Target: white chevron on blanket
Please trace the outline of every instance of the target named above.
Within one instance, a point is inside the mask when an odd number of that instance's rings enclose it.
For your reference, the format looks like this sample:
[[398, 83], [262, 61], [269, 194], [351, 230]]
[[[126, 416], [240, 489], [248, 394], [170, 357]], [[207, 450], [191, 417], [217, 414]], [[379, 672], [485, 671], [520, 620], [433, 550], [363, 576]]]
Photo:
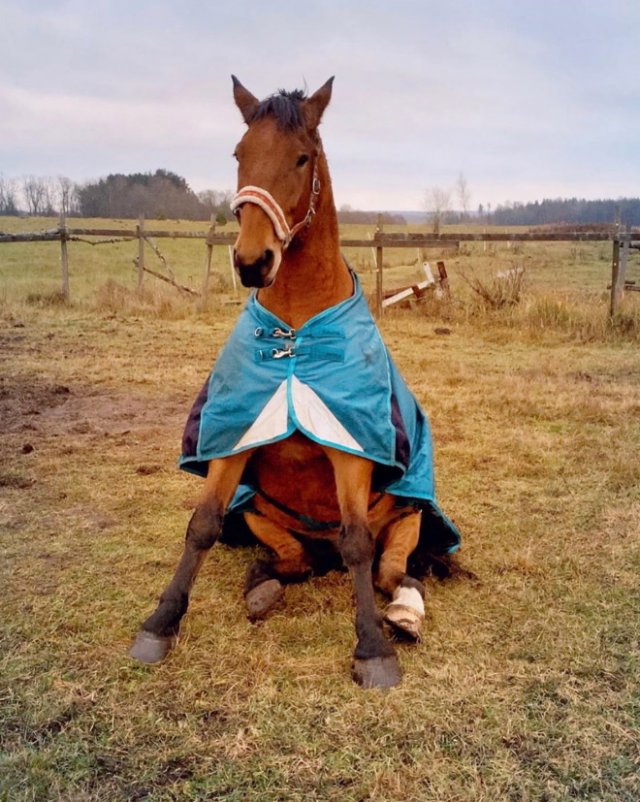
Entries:
[[[364, 452], [363, 448], [340, 422], [313, 389], [292, 375], [289, 379], [282, 382], [262, 410], [252, 425], [235, 445], [234, 451], [268, 442], [285, 434], [288, 430], [290, 411], [297, 422], [302, 431], [320, 441], [340, 445], [353, 451]], [[288, 398], [288, 381], [291, 381], [291, 395], [293, 410], [289, 411]]]

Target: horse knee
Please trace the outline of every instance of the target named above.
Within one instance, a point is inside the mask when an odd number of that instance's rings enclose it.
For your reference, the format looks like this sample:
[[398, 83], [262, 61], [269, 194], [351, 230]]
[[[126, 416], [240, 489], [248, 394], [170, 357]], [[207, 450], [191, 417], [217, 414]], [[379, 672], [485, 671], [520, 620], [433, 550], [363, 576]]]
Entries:
[[214, 503], [202, 503], [196, 508], [190, 520], [187, 528], [186, 539], [187, 544], [199, 551], [210, 549], [214, 544], [218, 538], [221, 532], [223, 516], [222, 511], [218, 505]]
[[352, 523], [348, 523], [341, 528], [339, 540], [339, 550], [345, 565], [349, 568], [373, 562], [374, 550], [374, 543], [372, 535], [367, 525], [364, 521], [359, 521]]

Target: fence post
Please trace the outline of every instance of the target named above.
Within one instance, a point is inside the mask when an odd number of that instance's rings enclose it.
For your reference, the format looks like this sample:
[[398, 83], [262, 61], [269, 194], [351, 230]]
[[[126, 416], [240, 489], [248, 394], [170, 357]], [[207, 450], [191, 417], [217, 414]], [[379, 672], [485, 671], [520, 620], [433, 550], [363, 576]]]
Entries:
[[144, 271], [145, 267], [144, 260], [144, 215], [141, 213], [136, 229], [136, 233], [138, 240], [138, 258], [137, 262], [138, 268], [138, 291], [142, 288], [144, 277]]
[[627, 224], [622, 247], [621, 260], [621, 282], [624, 287], [631, 243], [632, 236], [631, 226]]
[[615, 317], [622, 292], [620, 276], [620, 209], [617, 205], [615, 214], [613, 240], [612, 263], [612, 274], [610, 304], [610, 317]]
[[201, 293], [202, 298], [201, 303], [203, 307], [205, 306], [208, 289], [210, 274], [212, 259], [213, 247], [212, 238], [215, 232], [215, 216], [212, 212], [210, 219], [210, 227], [207, 234], [206, 243], [206, 250], [204, 264], [204, 270], [203, 283]]
[[69, 301], [70, 297], [69, 271], [68, 266], [68, 257], [67, 234], [65, 214], [63, 209], [60, 213], [59, 224], [61, 248], [61, 260], [62, 284], [61, 291], [65, 301]]
[[[381, 244], [376, 245], [376, 314], [379, 319], [383, 313], [383, 248]], [[379, 214], [378, 217], [376, 231], [376, 236], [382, 233], [383, 229], [382, 214]]]
[[451, 294], [448, 276], [445, 265], [444, 261], [437, 261], [437, 267], [439, 275], [440, 286], [443, 296], [449, 301], [451, 297]]
[[620, 297], [624, 294], [626, 274], [627, 270], [630, 246], [631, 235], [631, 231], [628, 225], [625, 232], [622, 236], [620, 247], [619, 265], [618, 274], [618, 285]]

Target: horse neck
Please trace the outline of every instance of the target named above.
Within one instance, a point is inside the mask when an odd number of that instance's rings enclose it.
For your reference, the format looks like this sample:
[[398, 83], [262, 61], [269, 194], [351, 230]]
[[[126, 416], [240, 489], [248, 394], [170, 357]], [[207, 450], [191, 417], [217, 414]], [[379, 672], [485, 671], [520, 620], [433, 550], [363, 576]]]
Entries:
[[318, 174], [321, 186], [315, 215], [309, 227], [301, 231], [284, 253], [276, 280], [272, 286], [260, 290], [258, 296], [260, 303], [289, 325], [297, 329], [313, 316], [351, 296], [353, 292], [353, 281], [349, 270], [340, 252], [338, 223], [326, 158], [321, 153]]

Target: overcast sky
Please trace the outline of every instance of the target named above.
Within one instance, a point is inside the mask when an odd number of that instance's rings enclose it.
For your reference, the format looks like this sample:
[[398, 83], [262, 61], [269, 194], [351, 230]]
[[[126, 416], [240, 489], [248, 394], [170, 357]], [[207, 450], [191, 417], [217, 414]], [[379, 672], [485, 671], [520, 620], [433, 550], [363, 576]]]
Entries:
[[153, 171], [161, 166], [185, 176], [194, 190], [235, 188], [235, 164], [230, 155], [244, 128], [231, 96], [231, 72], [261, 99], [279, 88], [306, 88], [311, 92], [335, 74], [333, 100], [324, 117], [322, 133], [331, 168], [337, 203], [368, 209], [423, 209], [426, 189], [435, 186], [451, 188], [462, 171], [469, 185], [472, 205], [575, 196], [593, 198], [640, 195], [640, 0], [409, 0], [209, 1], [91, 0], [0, 0], [0, 173], [6, 177], [64, 175], [79, 181], [118, 172]]

